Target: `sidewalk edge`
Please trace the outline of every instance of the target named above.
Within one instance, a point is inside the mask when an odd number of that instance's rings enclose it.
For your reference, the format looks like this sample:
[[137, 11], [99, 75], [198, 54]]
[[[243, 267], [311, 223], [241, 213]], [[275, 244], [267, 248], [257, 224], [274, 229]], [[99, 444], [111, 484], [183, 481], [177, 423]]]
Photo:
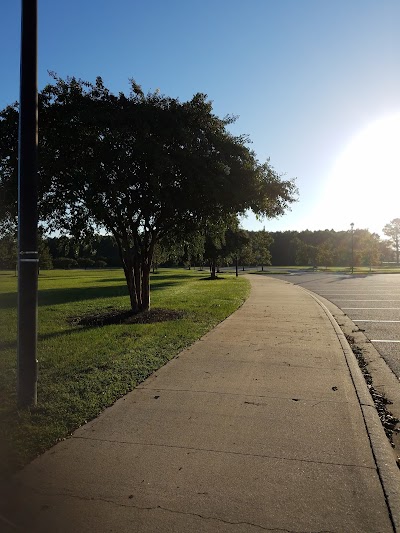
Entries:
[[396, 464], [389, 441], [386, 436], [377, 412], [375, 406], [355, 357], [344, 334], [329, 310], [317, 296], [309, 290], [302, 287], [297, 287], [312, 297], [324, 311], [331, 323], [336, 333], [342, 348], [346, 361], [355, 389], [363, 416], [372, 451], [390, 515], [395, 533], [400, 532], [400, 471]]

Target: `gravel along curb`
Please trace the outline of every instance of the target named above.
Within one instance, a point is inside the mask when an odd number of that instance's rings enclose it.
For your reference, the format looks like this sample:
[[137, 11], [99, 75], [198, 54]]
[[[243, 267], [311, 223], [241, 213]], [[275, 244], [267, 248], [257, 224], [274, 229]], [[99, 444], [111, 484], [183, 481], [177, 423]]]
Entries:
[[[397, 465], [394, 453], [385, 433], [378, 414], [355, 356], [343, 332], [336, 321], [331, 312], [319, 296], [302, 287], [297, 287], [301, 290], [308, 293], [322, 308], [333, 326], [342, 347], [359, 402], [374, 458], [379, 476], [385, 496], [388, 508], [395, 532], [400, 532], [400, 471]], [[354, 330], [359, 328], [352, 323]], [[330, 307], [334, 305], [329, 302]], [[342, 313], [338, 308], [338, 313]]]

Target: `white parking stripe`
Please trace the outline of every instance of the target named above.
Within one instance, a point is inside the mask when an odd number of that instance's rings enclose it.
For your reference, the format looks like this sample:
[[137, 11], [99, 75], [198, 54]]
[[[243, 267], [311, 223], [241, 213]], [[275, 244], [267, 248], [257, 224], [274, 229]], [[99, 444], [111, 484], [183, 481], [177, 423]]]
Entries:
[[371, 342], [380, 343], [400, 343], [400, 340], [382, 340], [372, 339]]
[[367, 299], [358, 300], [349, 298], [347, 299], [335, 299], [335, 301], [346, 301], [365, 302], [400, 302], [400, 300], [389, 299], [385, 300]]
[[375, 307], [363, 307], [359, 308], [349, 307], [343, 307], [340, 309], [345, 310], [400, 310], [400, 308], [390, 307], [381, 308]]
[[356, 319], [352, 318], [353, 321], [356, 322], [365, 322], [382, 323], [400, 323], [400, 320], [374, 320]]

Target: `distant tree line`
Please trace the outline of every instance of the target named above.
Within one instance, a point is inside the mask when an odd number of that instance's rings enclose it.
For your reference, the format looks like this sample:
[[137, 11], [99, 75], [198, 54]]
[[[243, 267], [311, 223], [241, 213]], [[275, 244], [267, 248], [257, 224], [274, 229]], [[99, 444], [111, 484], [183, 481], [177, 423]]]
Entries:
[[270, 249], [272, 260], [272, 264], [277, 266], [296, 265], [325, 267], [334, 266], [348, 266], [352, 264], [356, 266], [364, 266], [379, 265], [385, 262], [391, 262], [395, 260], [395, 252], [392, 247], [391, 241], [381, 240], [378, 234], [372, 233], [365, 229], [356, 229], [352, 232], [348, 231], [320, 230], [316, 231], [288, 231], [271, 233], [273, 240]]
[[[350, 230], [337, 232], [333, 230], [268, 232], [264, 230], [260, 231], [247, 231], [240, 228], [234, 216], [228, 224], [207, 225], [200, 231], [193, 232], [180, 239], [159, 240], [154, 249], [151, 267], [154, 273], [159, 267], [181, 266], [188, 268], [196, 267], [201, 269], [209, 268], [214, 276], [220, 267], [238, 265], [243, 270], [247, 267], [259, 267], [262, 271], [266, 265], [281, 266], [295, 265], [325, 268], [333, 265], [347, 267], [353, 262], [354, 266], [376, 266], [386, 262], [396, 262], [398, 255], [398, 247], [400, 231], [400, 219], [398, 219], [398, 233], [394, 231], [392, 222], [384, 227], [388, 233], [390, 225], [392, 235], [389, 240], [381, 240], [379, 236], [364, 229], [355, 229], [352, 235]], [[101, 268], [123, 266], [117, 243], [112, 235], [93, 234], [80, 240], [73, 237], [63, 236], [46, 238], [40, 237], [39, 242], [40, 269]], [[0, 239], [0, 269], [14, 269], [16, 265], [17, 247], [15, 235], [8, 234]]]

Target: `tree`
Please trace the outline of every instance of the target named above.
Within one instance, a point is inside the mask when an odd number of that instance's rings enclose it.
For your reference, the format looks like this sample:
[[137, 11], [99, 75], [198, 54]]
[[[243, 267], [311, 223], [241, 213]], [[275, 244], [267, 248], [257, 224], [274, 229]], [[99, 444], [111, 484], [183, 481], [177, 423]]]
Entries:
[[362, 263], [370, 267], [370, 272], [372, 269], [372, 265], [376, 265], [381, 262], [381, 258], [380, 239], [378, 234], [373, 233], [365, 232], [361, 239], [360, 244], [360, 249], [361, 259]]
[[316, 245], [305, 243], [300, 237], [296, 236], [289, 242], [293, 248], [295, 252], [295, 265], [310, 265], [317, 266], [317, 254], [318, 250]]
[[272, 236], [263, 229], [263, 230], [252, 234], [252, 241], [254, 253], [255, 260], [261, 267], [262, 272], [265, 265], [271, 265], [271, 256], [270, 247], [273, 241]]
[[325, 241], [317, 247], [316, 260], [316, 264], [325, 266], [325, 270], [329, 266], [333, 264], [334, 258], [334, 249], [331, 242]]
[[39, 269], [48, 270], [53, 268], [53, 262], [49, 247], [47, 241], [43, 238], [42, 233], [43, 232], [39, 231], [38, 245], [39, 265]]
[[0, 239], [0, 269], [15, 270], [17, 262], [17, 242], [15, 236], [15, 232], [4, 234]]
[[238, 268], [239, 258], [241, 255], [243, 250], [250, 242], [249, 234], [250, 233], [239, 227], [239, 222], [236, 217], [236, 220], [233, 220], [231, 226], [227, 230], [225, 234], [225, 246], [227, 258], [229, 262], [235, 261], [236, 276], [238, 276]]
[[204, 231], [204, 258], [209, 263], [210, 269], [210, 278], [213, 280], [217, 279], [216, 271], [225, 254], [225, 235], [227, 228], [223, 221], [219, 221], [219, 223], [212, 224], [208, 223]]
[[245, 266], [248, 266], [255, 263], [255, 256], [253, 250], [252, 244], [250, 240], [250, 238], [247, 243], [243, 244], [243, 245], [240, 250], [239, 261], [239, 262], [242, 266], [242, 270], [245, 271]]
[[[130, 95], [112, 95], [99, 77], [94, 84], [71, 78], [64, 80], [53, 75], [55, 83], [44, 88], [39, 97], [40, 134], [39, 139], [40, 215], [50, 229], [63, 229], [71, 235], [82, 237], [90, 229], [103, 228], [112, 234], [117, 244], [125, 275], [132, 309], [136, 312], [148, 309], [150, 304], [150, 269], [155, 245], [161, 239], [184, 234], [197, 228], [206, 221], [214, 222], [230, 214], [243, 213], [249, 209], [260, 215], [274, 217], [282, 214], [295, 199], [296, 189], [293, 180], [283, 180], [268, 162], [260, 164], [247, 146], [246, 136], [234, 136], [227, 130], [235, 118], [229, 117], [222, 119], [213, 114], [211, 103], [204, 94], [195, 94], [191, 100], [184, 102], [153, 92], [146, 95], [132, 79]], [[16, 158], [18, 111], [15, 105], [0, 112], [0, 196], [6, 198], [7, 206], [0, 211], [0, 217], [11, 221], [16, 216]]]
[[77, 268], [78, 264], [76, 260], [72, 258], [66, 257], [59, 257], [53, 260], [53, 262], [54, 268], [59, 269], [64, 269], [69, 270], [73, 268]]
[[86, 270], [89, 268], [93, 268], [95, 265], [95, 260], [85, 257], [78, 257], [76, 261], [77, 261], [77, 263], [80, 268], [84, 268]]
[[399, 259], [400, 245], [399, 241], [400, 235], [400, 218], [395, 218], [383, 228], [383, 233], [390, 238], [391, 243], [396, 253], [396, 263], [399, 267]]
[[96, 260], [106, 261], [109, 266], [116, 266], [120, 267], [122, 266], [119, 254], [118, 247], [113, 236], [111, 235], [102, 235], [98, 237], [96, 249]]
[[292, 265], [296, 264], [296, 245], [292, 245], [294, 241], [297, 242], [298, 232], [296, 231], [286, 231], [284, 232], [276, 232], [272, 233], [273, 241], [270, 247], [272, 261], [274, 265]]

